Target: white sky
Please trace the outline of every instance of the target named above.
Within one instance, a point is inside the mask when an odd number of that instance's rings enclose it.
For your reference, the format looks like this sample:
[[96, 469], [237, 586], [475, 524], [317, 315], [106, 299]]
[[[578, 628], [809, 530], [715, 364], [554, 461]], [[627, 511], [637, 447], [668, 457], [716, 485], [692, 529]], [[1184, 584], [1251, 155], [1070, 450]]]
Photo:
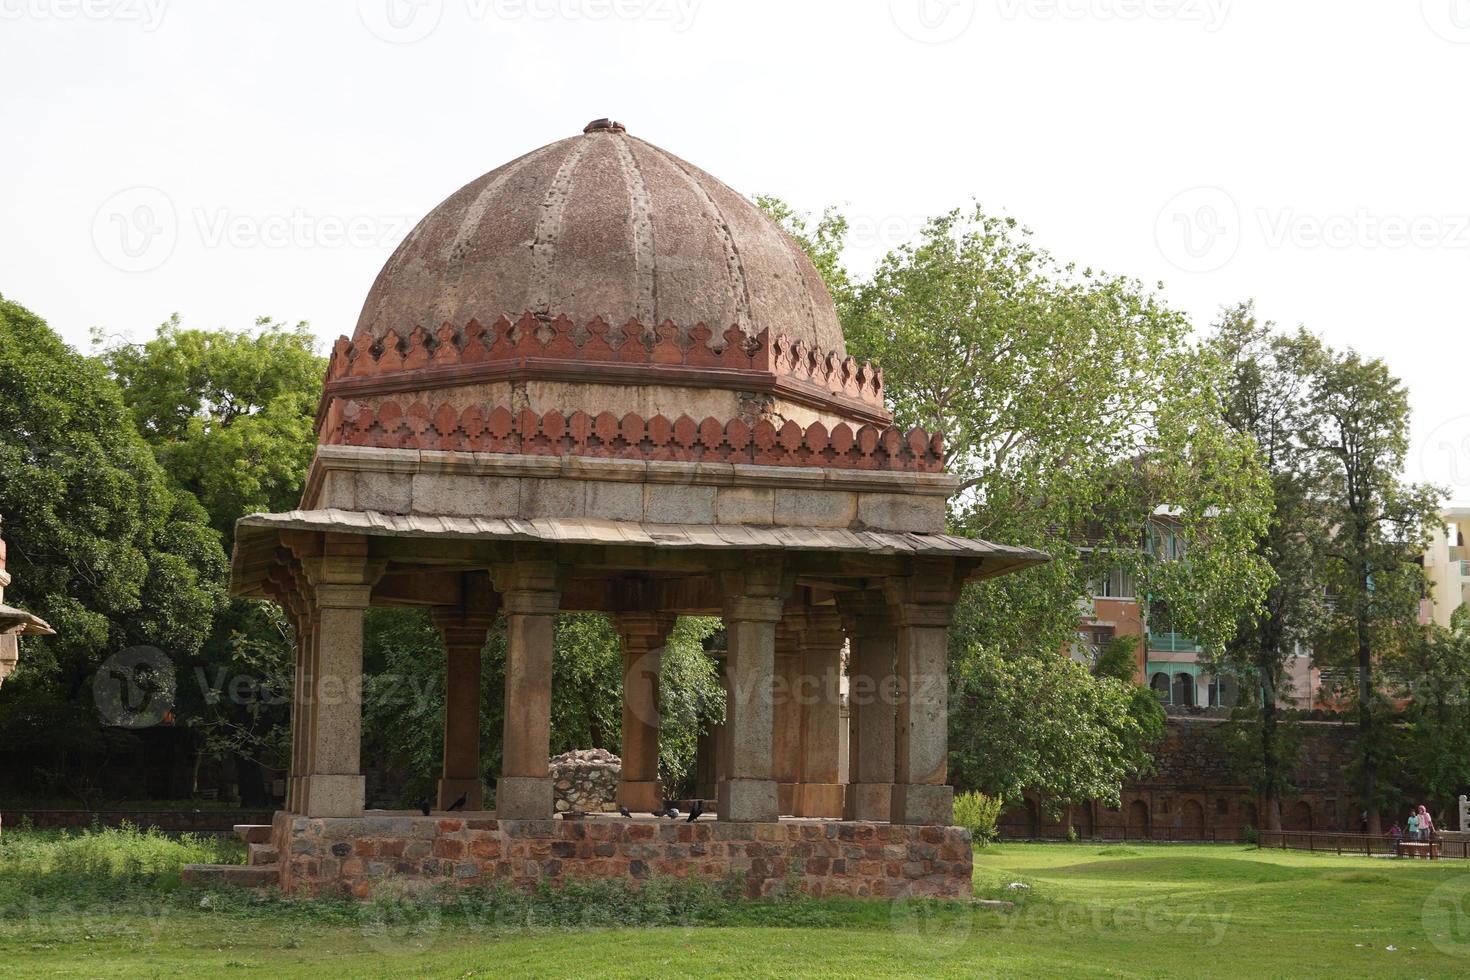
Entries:
[[174, 310], [194, 326], [246, 326], [259, 314], [310, 322], [324, 341], [351, 330], [374, 274], [411, 224], [463, 182], [605, 115], [747, 192], [774, 192], [805, 211], [841, 204], [861, 237], [854, 258], [864, 268], [931, 214], [975, 200], [1025, 221], [1057, 256], [1165, 284], [1167, 298], [1205, 325], [1222, 304], [1254, 296], [1263, 315], [1384, 358], [1411, 388], [1416, 417], [1409, 475], [1448, 484], [1459, 501], [1470, 501], [1470, 334], [1464, 290], [1470, 274], [1470, 0], [859, 0], [855, 2], [729, 0], [0, 0], [0, 292], [31, 307], [83, 350], [91, 327], [141, 339]]

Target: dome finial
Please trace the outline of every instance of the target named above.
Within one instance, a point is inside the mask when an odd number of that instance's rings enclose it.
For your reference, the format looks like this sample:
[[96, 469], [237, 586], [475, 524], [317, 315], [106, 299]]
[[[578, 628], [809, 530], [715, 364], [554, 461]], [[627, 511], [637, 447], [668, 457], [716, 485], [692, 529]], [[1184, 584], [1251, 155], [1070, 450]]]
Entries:
[[614, 120], [607, 118], [599, 118], [588, 123], [584, 128], [583, 133], [585, 134], [597, 131], [625, 132], [626, 130], [623, 124]]

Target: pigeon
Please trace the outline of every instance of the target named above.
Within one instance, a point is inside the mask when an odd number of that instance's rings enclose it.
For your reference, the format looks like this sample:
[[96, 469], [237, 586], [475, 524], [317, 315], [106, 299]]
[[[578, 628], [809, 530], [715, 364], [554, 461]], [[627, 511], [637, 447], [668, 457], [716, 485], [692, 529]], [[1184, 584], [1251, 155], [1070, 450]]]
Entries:
[[680, 812], [676, 806], [669, 805], [666, 810], [664, 815], [671, 820], [675, 820], [680, 816]]
[[702, 800], [696, 799], [692, 805], [691, 809], [686, 819], [686, 823], [692, 823], [697, 821], [702, 814]]
[[667, 805], [662, 805], [658, 808], [650, 811], [652, 816], [657, 817], [662, 817], [667, 815], [668, 809]]
[[467, 793], [461, 795], [458, 799], [448, 806], [446, 810], [451, 812], [463, 809], [467, 802]]
[[621, 816], [626, 817], [631, 817], [631, 813], [629, 809], [624, 805], [619, 805], [619, 812]]
[[419, 807], [423, 815], [427, 816], [430, 814], [433, 802], [431, 797], [425, 797], [419, 801]]

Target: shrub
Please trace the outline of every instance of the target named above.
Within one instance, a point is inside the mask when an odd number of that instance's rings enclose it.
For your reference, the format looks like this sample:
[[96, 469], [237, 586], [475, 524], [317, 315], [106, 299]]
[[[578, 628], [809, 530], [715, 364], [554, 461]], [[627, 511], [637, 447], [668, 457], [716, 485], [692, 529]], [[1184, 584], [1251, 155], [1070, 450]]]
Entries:
[[957, 824], [970, 830], [974, 842], [983, 846], [994, 840], [997, 835], [997, 823], [1004, 801], [999, 797], [994, 797], [975, 791], [959, 794], [954, 801], [954, 818]]

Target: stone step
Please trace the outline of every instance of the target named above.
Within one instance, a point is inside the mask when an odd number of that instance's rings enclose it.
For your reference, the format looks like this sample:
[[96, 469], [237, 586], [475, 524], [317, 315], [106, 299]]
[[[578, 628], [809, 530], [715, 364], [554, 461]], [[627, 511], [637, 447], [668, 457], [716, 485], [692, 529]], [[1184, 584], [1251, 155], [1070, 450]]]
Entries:
[[249, 824], [239, 824], [233, 826], [233, 831], [240, 839], [248, 844], [264, 844], [270, 842], [272, 827], [268, 824], [259, 825]]
[[249, 853], [247, 864], [252, 867], [269, 865], [274, 867], [279, 861], [279, 855], [277, 849], [270, 844], [252, 843], [248, 845]]
[[185, 885], [196, 887], [217, 887], [224, 886], [244, 888], [258, 888], [279, 884], [279, 867], [272, 865], [259, 866], [194, 864], [185, 866], [182, 873], [182, 880]]

